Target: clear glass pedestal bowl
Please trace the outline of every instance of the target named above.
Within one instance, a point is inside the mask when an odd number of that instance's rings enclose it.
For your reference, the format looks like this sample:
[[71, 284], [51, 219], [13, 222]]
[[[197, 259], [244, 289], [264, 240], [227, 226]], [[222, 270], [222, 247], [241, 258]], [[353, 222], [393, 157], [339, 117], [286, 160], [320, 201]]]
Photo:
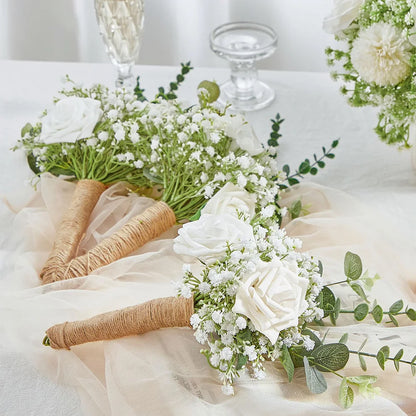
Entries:
[[233, 109], [244, 111], [251, 111], [261, 109], [269, 105], [275, 99], [275, 93], [273, 89], [263, 82], [258, 80], [257, 70], [255, 66], [255, 62], [266, 58], [270, 56], [275, 52], [277, 45], [277, 36], [273, 29], [265, 25], [249, 22], [235, 22], [222, 25], [213, 30], [210, 35], [210, 47], [214, 53], [230, 62], [231, 70], [231, 79], [220, 86], [221, 90], [220, 103], [231, 103]]

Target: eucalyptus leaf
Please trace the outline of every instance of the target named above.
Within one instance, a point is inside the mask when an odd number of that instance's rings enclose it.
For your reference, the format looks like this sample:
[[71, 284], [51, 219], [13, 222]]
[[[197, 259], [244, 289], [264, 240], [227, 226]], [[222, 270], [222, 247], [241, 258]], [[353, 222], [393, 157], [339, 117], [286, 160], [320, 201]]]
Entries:
[[403, 349], [400, 349], [395, 356], [393, 360], [394, 360], [394, 365], [397, 371], [399, 371], [400, 359], [403, 357], [404, 351]]
[[21, 130], [21, 137], [23, 138], [26, 134], [31, 132], [33, 128], [33, 127], [30, 123], [26, 123], [22, 129]]
[[311, 355], [314, 359], [314, 363], [318, 369], [325, 372], [332, 371], [336, 371], [344, 368], [348, 361], [349, 357], [349, 351], [345, 344], [339, 343], [333, 343], [331, 344], [325, 344], [321, 345], [312, 351]]
[[358, 355], [360, 366], [363, 371], [367, 371], [367, 367], [364, 357], [363, 358], [362, 354], [358, 354]]
[[379, 365], [382, 369], [383, 371], [385, 368], [385, 362], [389, 356], [390, 350], [388, 346], [382, 346], [377, 353], [376, 358]]
[[242, 354], [237, 354], [236, 361], [236, 370], [240, 370], [241, 369], [245, 366], [248, 360], [248, 358], [246, 355]]
[[294, 369], [295, 367], [288, 349], [286, 345], [284, 345], [282, 349], [282, 353], [280, 359], [281, 362], [288, 376], [288, 381], [291, 382], [293, 378], [294, 373]]
[[346, 344], [346, 343], [348, 340], [348, 333], [344, 333], [341, 338], [340, 337], [339, 343]]
[[399, 326], [399, 324], [397, 320], [393, 314], [390, 313], [388, 314], [390, 319], [393, 324], [397, 327]]
[[368, 304], [364, 303], [360, 304], [354, 309], [354, 316], [355, 320], [360, 321], [364, 320], [368, 314], [369, 310], [369, 308]]
[[392, 314], [396, 314], [401, 311], [404, 305], [403, 300], [398, 300], [390, 306], [389, 311]]
[[412, 308], [408, 308], [410, 309], [406, 310], [406, 314], [409, 319], [413, 321], [416, 321], [416, 311]]
[[302, 204], [300, 200], [297, 200], [290, 206], [289, 211], [292, 219], [295, 219], [299, 217], [302, 209]]
[[367, 302], [368, 302], [368, 299], [363, 289], [359, 284], [355, 283], [351, 283], [350, 286], [357, 294], [361, 298]]
[[319, 306], [324, 312], [324, 317], [326, 317], [334, 310], [335, 302], [336, 301], [335, 296], [331, 289], [330, 289], [326, 286], [325, 285], [319, 295], [318, 302], [319, 302]]
[[346, 409], [350, 407], [353, 403], [354, 399], [354, 393], [350, 386], [348, 384], [347, 379], [348, 378], [344, 377], [341, 383], [339, 391], [339, 398], [341, 406]]
[[372, 313], [373, 317], [375, 321], [375, 322], [379, 323], [382, 321], [383, 317], [383, 310], [380, 305], [375, 305], [371, 313]]
[[351, 252], [347, 252], [344, 259], [344, 272], [346, 276], [347, 277], [352, 280], [356, 280], [359, 279], [362, 273], [362, 263], [361, 259], [358, 255]]
[[306, 383], [309, 390], [314, 394], [321, 394], [327, 390], [327, 384], [321, 372], [315, 367], [311, 367], [307, 358], [308, 357], [304, 357], [303, 359], [305, 371], [306, 379]]
[[30, 168], [33, 172], [37, 175], [41, 173], [39, 169], [36, 164], [36, 160], [35, 156], [31, 153], [30, 152], [27, 156], [27, 161]]

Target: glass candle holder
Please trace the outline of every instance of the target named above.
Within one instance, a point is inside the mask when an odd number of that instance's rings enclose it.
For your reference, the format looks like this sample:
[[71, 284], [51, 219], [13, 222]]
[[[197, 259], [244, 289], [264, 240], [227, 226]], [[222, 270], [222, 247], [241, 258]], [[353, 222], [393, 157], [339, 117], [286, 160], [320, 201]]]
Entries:
[[275, 52], [277, 45], [277, 36], [273, 29], [265, 25], [249, 22], [235, 22], [222, 25], [213, 30], [210, 36], [210, 47], [214, 53], [230, 62], [231, 70], [231, 79], [220, 86], [221, 90], [220, 102], [225, 103], [231, 103], [233, 108], [237, 110], [249, 111], [256, 110], [263, 108], [270, 104], [275, 98], [275, 93], [273, 89], [263, 82], [258, 80], [258, 73], [255, 65], [256, 61], [264, 59], [270, 56]]

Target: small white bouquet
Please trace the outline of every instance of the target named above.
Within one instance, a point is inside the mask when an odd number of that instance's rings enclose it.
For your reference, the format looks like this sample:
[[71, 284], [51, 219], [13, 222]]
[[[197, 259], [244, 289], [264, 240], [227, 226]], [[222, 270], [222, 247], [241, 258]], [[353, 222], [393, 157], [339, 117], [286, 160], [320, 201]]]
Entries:
[[409, 148], [413, 138], [409, 136], [409, 127], [416, 122], [416, 0], [334, 0], [333, 12], [324, 20], [324, 30], [332, 34], [343, 46], [338, 49], [326, 48], [329, 66], [334, 66], [332, 76], [345, 82], [340, 91], [347, 97], [349, 103], [354, 106], [372, 105], [380, 108], [377, 125], [375, 131], [383, 142]]

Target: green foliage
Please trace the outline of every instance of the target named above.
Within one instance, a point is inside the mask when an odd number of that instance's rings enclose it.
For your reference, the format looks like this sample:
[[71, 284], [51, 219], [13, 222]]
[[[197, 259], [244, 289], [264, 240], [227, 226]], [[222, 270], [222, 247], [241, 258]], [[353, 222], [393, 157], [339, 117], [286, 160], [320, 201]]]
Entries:
[[344, 259], [344, 272], [347, 278], [351, 279], [352, 280], [356, 280], [360, 278], [362, 273], [362, 262], [360, 257], [356, 254], [349, 252], [347, 252]]
[[364, 304], [359, 304], [354, 310], [354, 317], [357, 321], [361, 321], [365, 319], [368, 314], [369, 310], [369, 307], [367, 303], [362, 303]]
[[336, 371], [344, 368], [348, 361], [349, 357], [349, 351], [346, 345], [342, 343], [332, 343], [330, 344], [323, 344], [313, 349], [311, 356], [313, 358], [313, 362], [321, 372], [322, 371], [326, 372], [331, 371]]
[[354, 399], [354, 393], [352, 389], [348, 384], [348, 381], [346, 377], [343, 377], [342, 381], [340, 385], [339, 394], [339, 400], [342, 407], [346, 409], [350, 407], [353, 403]]
[[291, 174], [291, 169], [287, 164], [282, 167], [283, 172], [285, 172], [287, 177], [287, 185], [284, 184], [280, 187], [284, 188], [295, 185], [299, 183], [299, 178], [303, 179], [306, 174], [316, 175], [320, 169], [324, 168], [326, 165], [324, 161], [325, 158], [331, 159], [335, 158], [335, 154], [331, 151], [338, 146], [340, 140], [334, 140], [331, 145], [330, 149], [328, 150], [324, 147], [322, 147], [322, 155], [319, 159], [315, 153], [313, 156], [313, 161], [311, 162], [308, 158], [301, 162], [295, 173]]
[[303, 358], [306, 380], [307, 386], [310, 391], [315, 394], [321, 394], [327, 390], [327, 384], [321, 372], [315, 367], [310, 366], [307, 356]]
[[291, 206], [288, 209], [291, 219], [295, 219], [299, 217], [301, 215], [302, 209], [302, 203], [300, 200], [296, 200], [298, 201], [293, 202]]
[[272, 147], [278, 147], [279, 145], [278, 140], [281, 136], [280, 131], [281, 124], [283, 123], [284, 119], [282, 119], [279, 113], [277, 113], [275, 119], [271, 119], [272, 125], [272, 130], [270, 134], [270, 137], [268, 141], [268, 145]]
[[281, 353], [280, 360], [288, 376], [288, 381], [291, 382], [293, 378], [294, 373], [294, 369], [295, 367], [288, 349], [287, 346], [284, 345]]
[[406, 37], [413, 32], [414, 20], [411, 9], [413, 5], [405, 0], [396, 0], [392, 2], [373, 0], [363, 2], [357, 19], [352, 22], [350, 26], [343, 30], [341, 36], [335, 36], [336, 40], [342, 41], [343, 45], [339, 48], [326, 48], [327, 61], [329, 66], [336, 66], [336, 70], [331, 72], [333, 79], [340, 80], [343, 84], [340, 90], [346, 97], [350, 105], [358, 107], [365, 106], [380, 107], [377, 125], [374, 130], [381, 140], [389, 144], [397, 145], [404, 148], [409, 147], [409, 127], [416, 114], [416, 86], [413, 81], [413, 75], [416, 69], [416, 55], [414, 46], [410, 51], [409, 74], [405, 79], [395, 85], [379, 85], [374, 82], [366, 82], [354, 67], [351, 58], [351, 52], [355, 41], [363, 30], [374, 23], [385, 22], [398, 28], [402, 34], [403, 41], [407, 43]]
[[220, 89], [217, 83], [206, 80], [202, 80], [198, 86], [198, 96], [201, 107], [205, 107], [209, 104], [213, 103], [219, 98], [220, 94]]
[[[180, 85], [185, 79], [185, 75], [189, 73], [193, 68], [190, 62], [185, 63], [181, 63], [181, 69], [180, 73], [176, 76], [176, 80], [169, 83], [169, 88], [166, 92], [163, 86], [158, 88], [158, 92], [155, 97], [155, 100], [159, 98], [170, 100], [178, 98], [175, 91], [177, 91]], [[148, 98], [144, 94], [145, 90], [141, 88], [140, 83], [140, 77], [138, 76], [136, 80], [136, 85], [134, 89], [134, 93], [136, 96], [138, 101], [148, 101]]]

